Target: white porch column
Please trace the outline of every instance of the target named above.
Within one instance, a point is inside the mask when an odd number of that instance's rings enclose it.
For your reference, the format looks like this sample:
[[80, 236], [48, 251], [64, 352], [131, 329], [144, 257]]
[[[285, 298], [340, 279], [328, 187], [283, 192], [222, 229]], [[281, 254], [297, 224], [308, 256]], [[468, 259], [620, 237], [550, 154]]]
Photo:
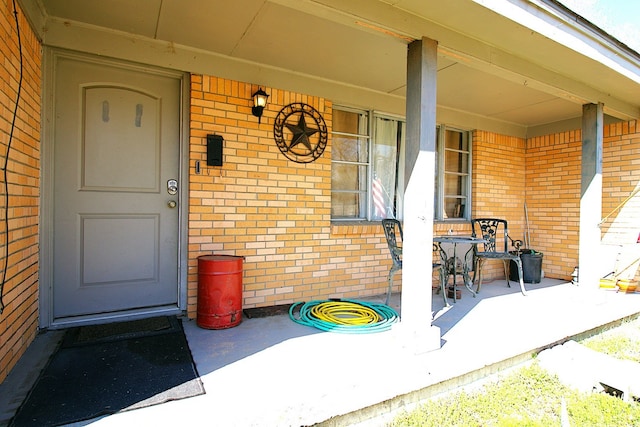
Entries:
[[431, 325], [432, 282], [432, 246], [433, 240], [436, 119], [437, 41], [424, 38], [411, 43], [408, 48], [406, 114], [407, 119], [404, 211], [404, 227], [401, 309], [402, 329], [409, 332], [419, 344], [419, 350], [426, 351], [440, 348], [440, 329]]
[[579, 244], [579, 285], [587, 289], [597, 289], [599, 285], [599, 271], [598, 267], [600, 250], [601, 236], [599, 225], [602, 213], [602, 168], [603, 146], [603, 104], [584, 104], [583, 108], [582, 123], [582, 152], [581, 175], [580, 219]]

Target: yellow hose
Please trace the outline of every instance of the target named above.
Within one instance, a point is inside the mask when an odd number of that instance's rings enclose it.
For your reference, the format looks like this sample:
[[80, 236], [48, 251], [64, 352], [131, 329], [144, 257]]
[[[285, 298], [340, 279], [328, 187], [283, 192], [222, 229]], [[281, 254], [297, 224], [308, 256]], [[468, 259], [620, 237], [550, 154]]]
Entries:
[[342, 301], [328, 301], [314, 306], [311, 310], [311, 314], [316, 318], [324, 321], [341, 325], [363, 325], [380, 322], [381, 318], [373, 309], [358, 304]]

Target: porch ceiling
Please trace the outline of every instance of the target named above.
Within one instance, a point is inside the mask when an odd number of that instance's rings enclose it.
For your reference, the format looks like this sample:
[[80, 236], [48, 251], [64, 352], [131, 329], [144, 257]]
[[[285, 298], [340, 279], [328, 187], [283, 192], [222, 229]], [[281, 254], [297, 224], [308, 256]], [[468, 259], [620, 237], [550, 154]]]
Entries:
[[[474, 0], [182, 0], [103, 0], [98, 2], [82, 0], [21, 0], [33, 23], [40, 21], [44, 44], [83, 50], [80, 33], [64, 37], [60, 28], [90, 28], [95, 31], [158, 41], [190, 51], [251, 65], [259, 70], [254, 76], [243, 74], [238, 79], [287, 89], [287, 79], [273, 79], [273, 70], [293, 76], [292, 81], [304, 76], [328, 84], [372, 93], [372, 99], [387, 97], [402, 105], [406, 86], [406, 53], [408, 42], [425, 36], [439, 41], [438, 86], [438, 120], [466, 127], [483, 127], [489, 130], [511, 129], [510, 133], [526, 136], [579, 127], [583, 103], [603, 102], [610, 120], [640, 117], [640, 59], [638, 55], [551, 0], [493, 2], [493, 11]], [[334, 91], [331, 97], [335, 102], [379, 108], [384, 104], [358, 99], [352, 90]], [[185, 60], [171, 64], [165, 60], [164, 65], [191, 71]], [[85, 47], [89, 51], [108, 55], [108, 50]], [[208, 72], [213, 75], [224, 75], [213, 65]], [[311, 84], [307, 93], [322, 95], [315, 90]]]

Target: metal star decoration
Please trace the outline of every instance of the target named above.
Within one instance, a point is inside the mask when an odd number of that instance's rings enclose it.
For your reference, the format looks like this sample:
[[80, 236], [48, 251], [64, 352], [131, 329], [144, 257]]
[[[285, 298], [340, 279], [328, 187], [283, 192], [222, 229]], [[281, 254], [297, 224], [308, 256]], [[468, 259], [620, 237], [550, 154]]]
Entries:
[[314, 129], [307, 127], [306, 121], [303, 113], [300, 113], [300, 116], [297, 125], [292, 125], [285, 122], [285, 126], [291, 131], [293, 135], [290, 142], [289, 147], [290, 150], [299, 144], [303, 144], [309, 151], [309, 152], [313, 151], [309, 137], [318, 132], [318, 129]]
[[[300, 103], [293, 103], [284, 107], [277, 115], [274, 122], [274, 138], [278, 147], [284, 156], [293, 161], [299, 163], [307, 163], [312, 162], [319, 158], [323, 153], [328, 143], [328, 133], [326, 124], [321, 114], [314, 108], [308, 104]], [[312, 120], [316, 127], [307, 125], [308, 120]]]

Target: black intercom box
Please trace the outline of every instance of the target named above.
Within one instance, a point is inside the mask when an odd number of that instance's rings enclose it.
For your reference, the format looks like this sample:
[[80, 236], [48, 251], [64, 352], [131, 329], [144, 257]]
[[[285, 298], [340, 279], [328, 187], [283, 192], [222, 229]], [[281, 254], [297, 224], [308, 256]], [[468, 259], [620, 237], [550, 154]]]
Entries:
[[219, 135], [207, 134], [207, 166], [223, 166], [223, 137]]

